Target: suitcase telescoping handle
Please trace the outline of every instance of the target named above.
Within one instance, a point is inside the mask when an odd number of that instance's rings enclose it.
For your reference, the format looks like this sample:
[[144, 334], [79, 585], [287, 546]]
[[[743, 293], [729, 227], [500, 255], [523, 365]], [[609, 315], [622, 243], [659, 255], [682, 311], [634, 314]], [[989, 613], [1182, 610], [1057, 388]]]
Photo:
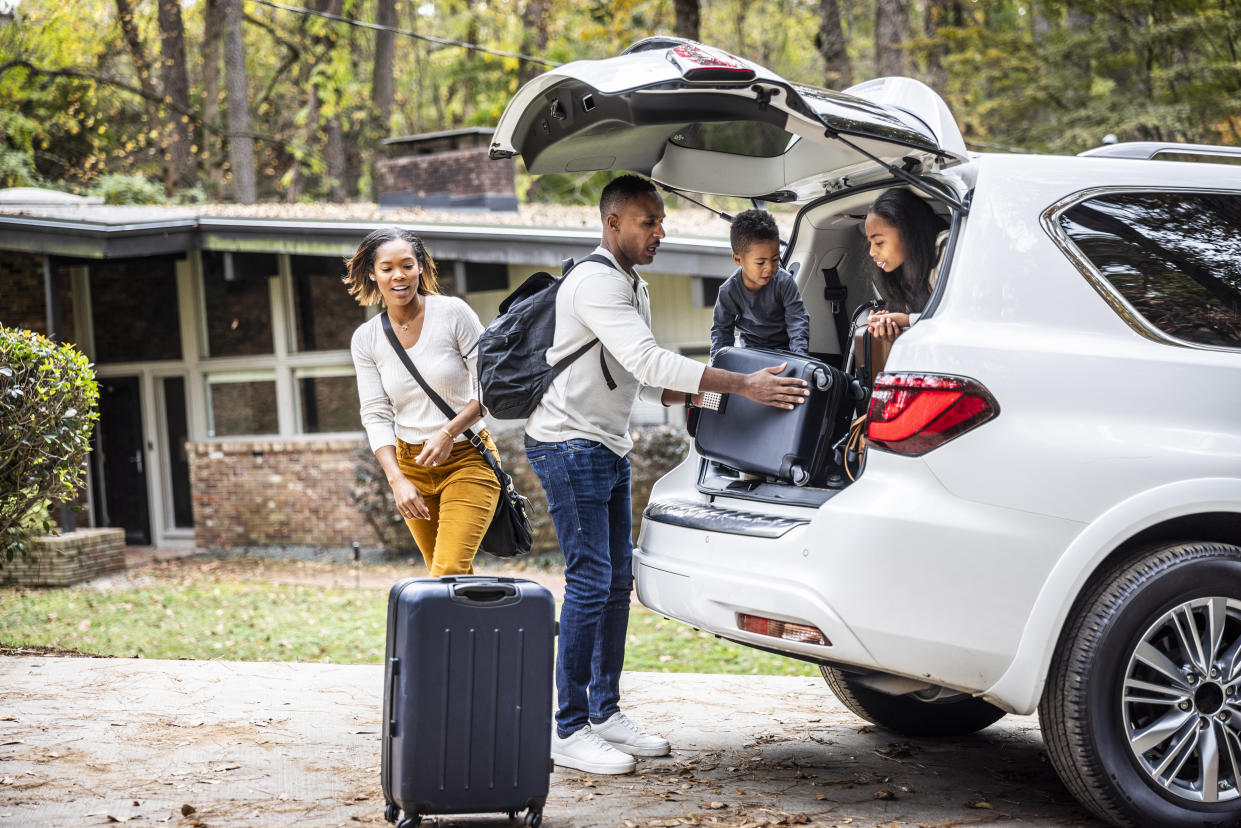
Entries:
[[484, 582], [458, 582], [451, 585], [452, 601], [460, 603], [491, 607], [503, 606], [515, 603], [521, 600], [516, 584], [493, 581]]

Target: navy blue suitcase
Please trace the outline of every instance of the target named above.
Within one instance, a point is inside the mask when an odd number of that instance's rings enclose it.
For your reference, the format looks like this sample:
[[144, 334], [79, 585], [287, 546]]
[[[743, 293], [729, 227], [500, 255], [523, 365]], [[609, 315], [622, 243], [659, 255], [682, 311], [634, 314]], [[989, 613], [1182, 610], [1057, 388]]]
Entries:
[[844, 434], [851, 413], [852, 397], [848, 392], [851, 381], [842, 371], [821, 361], [785, 352], [753, 348], [722, 348], [711, 361], [714, 367], [745, 374], [784, 363], [789, 365], [781, 375], [806, 379], [810, 393], [806, 402], [790, 410], [763, 405], [736, 394], [717, 395], [704, 401], [694, 432], [696, 450], [702, 456], [738, 471], [761, 474], [801, 486], [820, 481], [831, 464], [835, 439]]
[[525, 810], [525, 825], [538, 828], [548, 792], [552, 765], [550, 755], [553, 698], [554, 600], [547, 588], [526, 580], [485, 576], [448, 576], [440, 578], [409, 578], [395, 583], [389, 593], [381, 773], [386, 819], [405, 828], [418, 825], [424, 815], [499, 812], [513, 817]]

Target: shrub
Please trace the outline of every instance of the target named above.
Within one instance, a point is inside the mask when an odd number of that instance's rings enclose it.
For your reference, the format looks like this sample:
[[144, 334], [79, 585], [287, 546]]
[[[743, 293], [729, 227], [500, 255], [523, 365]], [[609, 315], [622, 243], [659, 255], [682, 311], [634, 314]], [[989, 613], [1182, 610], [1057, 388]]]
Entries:
[[[355, 453], [353, 501], [363, 512], [382, 546], [390, 550], [409, 549], [415, 545], [406, 526], [397, 514], [394, 500], [379, 462], [368, 448]], [[632, 502], [635, 536], [653, 483], [682, 460], [688, 448], [688, 438], [683, 428], [670, 426], [656, 426], [635, 431], [634, 450], [630, 453]], [[533, 555], [547, 555], [560, 552], [542, 486], [525, 456], [523, 432], [520, 428], [493, 434], [504, 468], [513, 478], [516, 489], [530, 500], [533, 508], [529, 514], [533, 532]]]
[[57, 344], [37, 333], [0, 326], [0, 550], [0, 566], [18, 554], [26, 555], [28, 538], [52, 529], [47, 510], [53, 502], [69, 501], [85, 483], [85, 462], [97, 413], [98, 388], [89, 361], [70, 344]]
[[161, 184], [149, 180], [139, 175], [111, 173], [100, 177], [90, 185], [89, 194], [103, 198], [107, 205], [126, 205], [165, 204], [169, 201]]

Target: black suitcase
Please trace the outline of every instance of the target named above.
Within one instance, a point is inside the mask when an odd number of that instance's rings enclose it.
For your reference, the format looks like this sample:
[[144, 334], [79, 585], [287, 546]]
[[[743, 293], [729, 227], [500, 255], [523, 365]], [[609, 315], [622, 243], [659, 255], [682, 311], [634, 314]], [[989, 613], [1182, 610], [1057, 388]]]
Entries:
[[440, 578], [410, 578], [399, 581], [389, 590], [381, 774], [386, 819], [405, 828], [418, 825], [424, 815], [499, 812], [514, 817], [524, 809], [526, 825], [538, 828], [549, 788], [553, 698], [554, 600], [548, 589], [527, 580], [483, 576], [448, 576]]
[[784, 352], [753, 348], [724, 348], [717, 352], [712, 362], [713, 367], [746, 374], [782, 363], [789, 364], [781, 376], [793, 376], [807, 380], [810, 394], [806, 402], [790, 410], [763, 405], [736, 394], [718, 395], [705, 399], [695, 427], [695, 447], [700, 455], [739, 471], [774, 477], [800, 486], [821, 480], [832, 461], [833, 445], [847, 425], [852, 401], [849, 378], [840, 370], [816, 359]]

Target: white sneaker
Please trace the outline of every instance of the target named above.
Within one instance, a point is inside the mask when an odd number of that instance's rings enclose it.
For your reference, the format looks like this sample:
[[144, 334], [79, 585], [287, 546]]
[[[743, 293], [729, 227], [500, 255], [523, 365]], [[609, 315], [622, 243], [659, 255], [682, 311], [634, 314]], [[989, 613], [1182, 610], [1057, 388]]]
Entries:
[[604, 722], [590, 725], [593, 731], [615, 749], [631, 755], [650, 757], [664, 756], [670, 754], [670, 744], [666, 739], [643, 732], [621, 712], [617, 712]]
[[556, 732], [552, 734], [551, 758], [557, 765], [597, 774], [625, 774], [633, 772], [636, 766], [635, 760], [599, 737], [592, 727], [588, 725], [565, 738], [560, 738]]

